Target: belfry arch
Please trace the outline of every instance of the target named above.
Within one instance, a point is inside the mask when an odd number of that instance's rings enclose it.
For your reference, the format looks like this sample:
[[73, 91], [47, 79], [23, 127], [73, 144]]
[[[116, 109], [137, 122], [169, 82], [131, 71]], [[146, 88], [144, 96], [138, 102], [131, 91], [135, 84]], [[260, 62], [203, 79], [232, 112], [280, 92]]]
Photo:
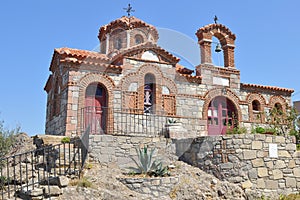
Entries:
[[203, 27], [199, 29], [196, 33], [201, 50], [201, 64], [212, 64], [212, 57], [211, 53], [212, 39], [213, 36], [217, 38], [219, 40], [224, 56], [224, 67], [228, 67], [235, 68], [234, 58], [234, 54], [235, 42], [236, 36], [225, 26], [221, 24], [210, 24], [208, 25]]

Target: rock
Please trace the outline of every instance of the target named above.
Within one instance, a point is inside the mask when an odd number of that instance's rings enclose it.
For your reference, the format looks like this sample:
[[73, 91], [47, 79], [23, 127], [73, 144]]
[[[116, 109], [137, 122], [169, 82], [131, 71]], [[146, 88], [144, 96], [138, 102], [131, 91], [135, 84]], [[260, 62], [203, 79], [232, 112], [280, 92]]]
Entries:
[[50, 196], [50, 197], [54, 196], [58, 196], [62, 194], [62, 190], [57, 186], [43, 186], [45, 193], [44, 192], [45, 196]]
[[65, 176], [59, 176], [58, 179], [58, 186], [60, 187], [64, 187], [68, 186], [69, 182], [69, 179]]

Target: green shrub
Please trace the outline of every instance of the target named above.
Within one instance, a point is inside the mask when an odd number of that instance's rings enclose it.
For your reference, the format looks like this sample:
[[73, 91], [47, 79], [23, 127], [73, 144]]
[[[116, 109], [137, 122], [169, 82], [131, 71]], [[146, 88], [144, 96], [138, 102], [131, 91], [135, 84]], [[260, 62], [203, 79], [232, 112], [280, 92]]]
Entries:
[[[20, 128], [18, 127], [17, 127], [14, 129], [10, 130], [5, 128], [4, 125], [4, 121], [0, 121], [0, 158], [6, 157], [5, 156], [13, 145], [14, 145], [15, 139], [16, 134], [19, 133]], [[0, 164], [2, 164], [1, 162]]]
[[154, 148], [149, 151], [151, 152], [148, 152], [148, 148], [147, 147], [136, 149], [138, 159], [136, 160], [132, 158], [131, 159], [133, 160], [137, 167], [129, 167], [129, 168], [133, 174], [142, 174], [152, 176], [163, 176], [167, 174], [168, 174], [168, 168], [166, 167], [162, 167], [162, 163], [159, 161], [153, 159], [153, 154], [155, 150]]
[[61, 143], [70, 143], [71, 140], [70, 137], [64, 137], [63, 139], [62, 137]]
[[77, 186], [78, 185], [80, 187], [86, 187], [84, 188], [92, 187], [92, 183], [89, 181], [87, 177], [82, 177], [78, 182]]
[[176, 119], [170, 118], [168, 120], [169, 125], [170, 124], [178, 123], [178, 121]]
[[0, 190], [1, 190], [5, 189], [5, 185], [9, 184], [10, 180], [10, 179], [4, 176], [0, 176]]
[[247, 133], [247, 129], [245, 127], [241, 127], [237, 126], [238, 127], [228, 127], [226, 131], [226, 134], [230, 135], [235, 134], [243, 134]]
[[266, 132], [266, 130], [262, 127], [256, 127], [255, 130], [256, 133], [258, 133], [262, 134]]
[[159, 177], [169, 176], [170, 174], [168, 167], [168, 166], [163, 167], [162, 163], [160, 162], [159, 164], [153, 173], [154, 176]]

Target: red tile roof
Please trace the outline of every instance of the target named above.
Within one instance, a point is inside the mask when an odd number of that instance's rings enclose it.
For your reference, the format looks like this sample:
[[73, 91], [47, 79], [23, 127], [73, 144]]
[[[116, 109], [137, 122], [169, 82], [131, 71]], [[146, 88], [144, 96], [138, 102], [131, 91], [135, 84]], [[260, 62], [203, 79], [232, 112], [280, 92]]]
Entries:
[[151, 42], [147, 42], [145, 43], [144, 43], [131, 47], [127, 49], [122, 50], [115, 56], [111, 59], [112, 61], [113, 62], [121, 56], [125, 56], [133, 52], [139, 51], [147, 49], [155, 50], [160, 53], [160, 55], [164, 56], [171, 62], [175, 64], [175, 63], [179, 62], [180, 58], [178, 58], [174, 56], [170, 53], [164, 49], [157, 45]]
[[219, 29], [224, 30], [224, 32], [228, 33], [228, 36], [234, 40], [236, 39], [236, 38], [235, 34], [230, 31], [231, 30], [224, 25], [222, 24], [210, 24], [205, 26], [197, 30], [196, 34], [198, 37], [200, 33], [201, 34], [203, 32], [208, 32], [212, 30], [213, 29], [217, 29], [215, 28]]
[[294, 91], [293, 89], [283, 88], [272, 86], [266, 86], [262, 85], [252, 84], [241, 83], [241, 87], [248, 88], [256, 88], [268, 90], [280, 91], [284, 92], [293, 93]]
[[120, 18], [113, 21], [106, 25], [101, 27], [99, 31], [99, 36], [98, 34], [99, 41], [106, 33], [110, 33], [111, 30], [117, 27], [120, 27], [124, 29], [125, 30], [133, 28], [140, 28], [144, 27], [150, 29], [151, 32], [152, 30], [152, 34], [154, 37], [155, 41], [157, 41], [159, 37], [158, 34], [158, 33], [155, 27], [149, 24], [148, 24], [141, 20], [133, 16], [127, 17], [129, 16], [124, 16]]
[[69, 55], [74, 57], [85, 58], [97, 59], [104, 60], [109, 60], [109, 58], [104, 54], [103, 54], [96, 52], [84, 50], [75, 49], [71, 48], [64, 47], [62, 48], [56, 48], [55, 51], [56, 52], [60, 54], [65, 54], [69, 56]]

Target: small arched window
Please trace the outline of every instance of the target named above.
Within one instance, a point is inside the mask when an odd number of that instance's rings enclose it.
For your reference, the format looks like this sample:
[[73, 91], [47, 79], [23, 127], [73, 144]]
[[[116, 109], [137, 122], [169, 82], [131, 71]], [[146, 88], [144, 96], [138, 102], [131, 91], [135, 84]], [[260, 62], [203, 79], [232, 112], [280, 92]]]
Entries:
[[153, 113], [154, 109], [153, 109], [155, 102], [155, 78], [153, 74], [148, 73], [148, 74], [145, 75], [144, 80], [144, 113]]
[[117, 39], [116, 37], [115, 44], [115, 48], [119, 50], [122, 48], [122, 39], [118, 37]]
[[275, 112], [280, 115], [284, 114], [283, 113], [283, 109], [281, 104], [279, 103], [275, 103], [274, 108], [275, 108]]
[[257, 112], [261, 110], [260, 108], [260, 104], [258, 100], [254, 100], [253, 102], [252, 100], [252, 107], [253, 111], [257, 111]]
[[143, 43], [143, 37], [142, 36], [138, 34], [139, 35], [135, 35], [135, 44], [137, 45]]

